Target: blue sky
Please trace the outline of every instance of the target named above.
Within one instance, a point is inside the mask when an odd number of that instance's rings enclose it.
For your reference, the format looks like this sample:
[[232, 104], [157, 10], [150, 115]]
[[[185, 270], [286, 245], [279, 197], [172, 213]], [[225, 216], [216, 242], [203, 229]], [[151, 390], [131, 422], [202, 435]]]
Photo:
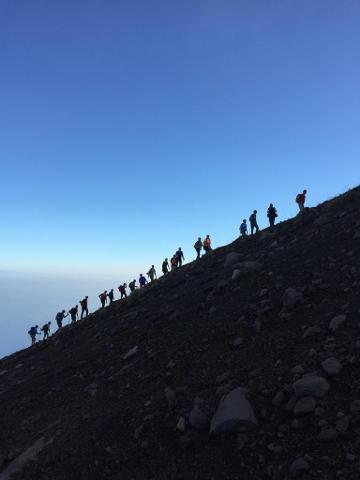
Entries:
[[[50, 282], [68, 275], [81, 286], [84, 278], [100, 282], [102, 274], [124, 281], [183, 246], [186, 258], [193, 258], [192, 244], [198, 235], [212, 234], [214, 245], [226, 244], [237, 236], [240, 221], [257, 208], [261, 225], [266, 226], [266, 208], [271, 201], [277, 206], [282, 220], [296, 213], [295, 193], [307, 187], [309, 205], [314, 205], [359, 183], [360, 69], [360, 3], [355, 0], [257, 0], [109, 1], [91, 0], [34, 1], [0, 0], [0, 140], [2, 228], [0, 239], [0, 275], [48, 276]], [[65, 285], [52, 295], [55, 313], [61, 295], [69, 302], [75, 293]], [[17, 319], [21, 301], [0, 312], [0, 319]], [[36, 313], [46, 319], [51, 308], [43, 308], [37, 301]], [[35, 286], [33, 296], [41, 296]]]

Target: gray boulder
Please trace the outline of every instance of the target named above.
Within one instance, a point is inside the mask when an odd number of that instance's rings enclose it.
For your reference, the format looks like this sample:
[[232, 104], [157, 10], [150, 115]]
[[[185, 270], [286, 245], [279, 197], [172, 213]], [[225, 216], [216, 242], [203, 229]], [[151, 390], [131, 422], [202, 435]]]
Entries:
[[306, 460], [302, 458], [299, 458], [292, 462], [290, 466], [289, 471], [291, 476], [294, 477], [298, 477], [310, 469], [310, 466]]
[[222, 399], [219, 404], [216, 412], [211, 421], [210, 433], [217, 434], [235, 432], [242, 432], [251, 430], [258, 426], [258, 422], [256, 418], [250, 402], [246, 399], [246, 390], [240, 387], [233, 390]]
[[303, 304], [304, 302], [304, 298], [303, 293], [295, 289], [290, 287], [291, 288], [286, 289], [283, 295], [283, 305], [285, 309], [289, 309], [299, 304]]
[[294, 392], [297, 397], [312, 396], [318, 398], [325, 396], [329, 390], [330, 387], [328, 383], [325, 378], [314, 375], [309, 375], [302, 378], [298, 380], [293, 384], [293, 388]]
[[228, 254], [227, 254], [224, 265], [225, 267], [226, 268], [227, 268], [240, 261], [242, 257], [242, 255], [236, 252], [232, 252]]
[[329, 357], [321, 363], [321, 366], [326, 373], [330, 376], [336, 375], [340, 373], [342, 369], [342, 364], [334, 357]]
[[296, 415], [304, 415], [308, 413], [310, 413], [314, 411], [316, 406], [316, 400], [312, 397], [307, 396], [309, 397], [303, 397], [298, 400], [294, 407], [293, 412]]

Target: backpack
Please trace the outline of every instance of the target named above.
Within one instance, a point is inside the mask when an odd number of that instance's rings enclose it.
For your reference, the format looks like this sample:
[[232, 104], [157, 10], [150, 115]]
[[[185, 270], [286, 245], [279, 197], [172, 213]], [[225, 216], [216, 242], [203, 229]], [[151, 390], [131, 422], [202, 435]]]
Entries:
[[62, 320], [62, 313], [58, 312], [56, 315], [55, 319], [57, 322]]
[[244, 223], [242, 223], [240, 229], [241, 233], [245, 233], [247, 230], [247, 225]]

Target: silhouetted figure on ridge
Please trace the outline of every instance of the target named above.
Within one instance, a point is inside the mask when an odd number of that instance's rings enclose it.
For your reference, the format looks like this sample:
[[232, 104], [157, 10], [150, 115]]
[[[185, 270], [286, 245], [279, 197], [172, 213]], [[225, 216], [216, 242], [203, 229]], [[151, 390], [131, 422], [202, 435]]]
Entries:
[[104, 308], [106, 306], [107, 302], [107, 291], [106, 289], [103, 293], [99, 294], [99, 298], [101, 302], [102, 307]]
[[134, 279], [133, 281], [129, 283], [129, 286], [131, 293], [135, 291], [136, 289], [136, 280]]
[[157, 279], [157, 276], [156, 271], [154, 266], [153, 264], [147, 273], [148, 277], [149, 277], [151, 282], [153, 282], [156, 277]]
[[269, 218], [269, 222], [271, 229], [275, 224], [275, 220], [278, 215], [277, 212], [276, 208], [274, 207], [272, 203], [271, 202], [267, 211], [267, 217]]
[[205, 253], [209, 253], [207, 252], [211, 251], [211, 240], [209, 235], [207, 235], [203, 242], [203, 246]]
[[162, 264], [162, 271], [163, 275], [167, 275], [169, 272], [169, 267], [168, 258], [165, 258], [165, 259]]
[[171, 259], [171, 269], [172, 271], [176, 269], [178, 265], [178, 261], [177, 256], [178, 255], [174, 254]]
[[112, 288], [107, 295], [109, 299], [109, 304], [111, 304], [114, 300], [114, 291]]
[[180, 246], [176, 253], [177, 262], [177, 266], [180, 267], [182, 266], [182, 262], [185, 261], [184, 255], [182, 250]]
[[[121, 297], [120, 299], [126, 298], [127, 296], [126, 290], [127, 284], [125, 283], [121, 285], [118, 288], [118, 289], [120, 293]], [[133, 282], [130, 282], [129, 285], [131, 291], [131, 289], [130, 284]]]
[[45, 340], [49, 337], [50, 331], [50, 329], [51, 321], [48, 322], [42, 326], [41, 330], [43, 333], [43, 340]]
[[28, 333], [30, 335], [32, 343], [30, 344], [33, 345], [36, 343], [36, 337], [37, 335], [41, 335], [38, 331], [38, 325], [31, 327]]
[[201, 238], [202, 237], [198, 237], [198, 240], [195, 242], [194, 247], [195, 251], [196, 249], [197, 255], [196, 260], [200, 259], [201, 250], [203, 245]]
[[78, 305], [76, 305], [76, 306], [70, 309], [68, 313], [70, 314], [71, 318], [71, 322], [74, 323], [77, 321], [78, 317]]
[[250, 217], [249, 218], [250, 225], [251, 231], [251, 235], [254, 235], [254, 229], [256, 234], [259, 230], [259, 228], [257, 222], [257, 210], [254, 210]]
[[148, 283], [146, 279], [141, 272], [139, 279], [140, 288], [146, 287], [144, 286]]
[[304, 207], [306, 199], [307, 190], [303, 190], [303, 192], [298, 194], [297, 195], [295, 200], [298, 205], [299, 209], [300, 213], [301, 212], [303, 211], [305, 207]]
[[57, 323], [59, 329], [61, 329], [63, 325], [62, 326], [62, 322], [69, 314], [68, 312], [65, 316], [65, 310], [61, 310], [63, 311], [57, 313], [55, 319]]
[[240, 230], [239, 228], [241, 236], [244, 237], [247, 235], [247, 226], [246, 219], [243, 219], [243, 221], [241, 225], [240, 226]]
[[86, 297], [81, 300], [80, 299], [81, 313], [80, 318], [82, 319], [85, 313], [85, 317], [89, 316], [88, 315], [88, 296], [86, 296]]

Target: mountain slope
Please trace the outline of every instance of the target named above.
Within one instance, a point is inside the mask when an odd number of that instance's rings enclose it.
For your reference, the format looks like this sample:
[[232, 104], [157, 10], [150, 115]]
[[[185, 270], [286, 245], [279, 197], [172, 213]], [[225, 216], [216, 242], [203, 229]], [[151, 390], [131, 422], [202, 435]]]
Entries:
[[[0, 360], [0, 480], [59, 479], [244, 479], [303, 477], [357, 479], [360, 471], [360, 381], [359, 377], [360, 345], [360, 278], [360, 187], [276, 226], [273, 232], [266, 230], [252, 238], [240, 239], [158, 280], [122, 303], [118, 302], [55, 334], [48, 341]], [[195, 404], [211, 420], [223, 395], [240, 386], [245, 387], [258, 427], [241, 424], [241, 432], [215, 435], [189, 424], [189, 415]], [[329, 391], [300, 393], [294, 383], [309, 374], [329, 386]], [[135, 353], [123, 358], [135, 346]]]

